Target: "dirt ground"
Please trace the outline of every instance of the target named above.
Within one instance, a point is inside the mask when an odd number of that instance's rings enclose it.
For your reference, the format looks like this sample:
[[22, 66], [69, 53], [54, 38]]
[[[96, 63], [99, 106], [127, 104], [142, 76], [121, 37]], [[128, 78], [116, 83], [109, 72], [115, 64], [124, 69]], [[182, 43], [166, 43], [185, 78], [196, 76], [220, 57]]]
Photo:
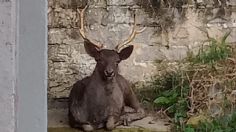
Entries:
[[[48, 132], [80, 132], [79, 130], [70, 128], [68, 124], [68, 120], [67, 115], [68, 112], [67, 107], [67, 103], [65, 100], [61, 100], [57, 101], [53, 100], [55, 101], [49, 101], [48, 104]], [[167, 122], [163, 120], [157, 118], [149, 114], [149, 115], [141, 120], [136, 121], [131, 123], [129, 126], [118, 126], [117, 128], [112, 131], [114, 132], [169, 132], [170, 130], [170, 123]], [[99, 131], [106, 131], [104, 130], [96, 130]]]

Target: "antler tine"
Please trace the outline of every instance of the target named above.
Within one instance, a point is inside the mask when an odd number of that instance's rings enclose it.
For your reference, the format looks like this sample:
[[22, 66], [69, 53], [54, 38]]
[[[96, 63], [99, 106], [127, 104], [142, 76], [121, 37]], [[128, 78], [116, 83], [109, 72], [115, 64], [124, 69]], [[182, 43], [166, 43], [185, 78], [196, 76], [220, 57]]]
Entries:
[[[86, 38], [85, 34], [84, 25], [84, 15], [85, 11], [88, 7], [88, 5], [87, 5], [82, 9], [78, 9], [78, 10], [80, 17], [80, 27], [79, 32], [83, 39], [87, 41], [93, 42], [91, 41], [87, 38]], [[99, 49], [100, 49], [104, 46], [102, 44], [98, 44], [92, 43]]]
[[84, 26], [84, 14], [85, 10], [89, 7], [88, 6], [87, 4], [83, 9], [78, 9], [80, 17], [80, 27], [79, 31], [81, 35], [83, 38], [83, 39], [87, 38], [85, 37]]
[[135, 37], [136, 35], [143, 32], [146, 28], [145, 26], [143, 29], [136, 31], [136, 24], [135, 13], [134, 15], [134, 25], [132, 29], [132, 31], [129, 37], [128, 36], [128, 40], [127, 38], [123, 43], [117, 45], [115, 48], [117, 51], [121, 48], [125, 46], [131, 42], [132, 42], [132, 41]]

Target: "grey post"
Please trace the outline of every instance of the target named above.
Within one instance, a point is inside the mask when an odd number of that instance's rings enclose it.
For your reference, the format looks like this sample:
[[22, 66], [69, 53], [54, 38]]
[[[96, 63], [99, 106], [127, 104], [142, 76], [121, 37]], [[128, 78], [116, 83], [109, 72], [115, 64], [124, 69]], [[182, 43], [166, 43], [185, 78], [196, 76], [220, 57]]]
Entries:
[[17, 58], [16, 87], [16, 92], [17, 96], [16, 101], [16, 120], [17, 118], [16, 127], [16, 132], [47, 132], [47, 0], [16, 0], [18, 8], [16, 12], [18, 17], [17, 18], [17, 31], [18, 29], [17, 38], [17, 47], [16, 54]]

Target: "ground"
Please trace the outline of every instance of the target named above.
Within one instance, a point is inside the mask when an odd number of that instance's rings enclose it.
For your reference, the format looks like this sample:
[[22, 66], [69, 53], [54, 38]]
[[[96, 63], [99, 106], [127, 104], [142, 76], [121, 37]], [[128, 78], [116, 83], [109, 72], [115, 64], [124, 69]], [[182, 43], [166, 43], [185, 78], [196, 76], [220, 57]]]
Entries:
[[[67, 109], [67, 104], [65, 100], [59, 100], [55, 101], [56, 100], [52, 101], [49, 101], [48, 109], [49, 107], [48, 114], [48, 132], [79, 132], [79, 130], [73, 129], [68, 126]], [[134, 132], [166, 132], [170, 131], [170, 124], [164, 120], [158, 119], [150, 114], [148, 116], [141, 120], [140, 120], [133, 122], [128, 126], [119, 126], [112, 132], [127, 132], [125, 131]], [[99, 131], [103, 131], [105, 130], [101, 130]]]

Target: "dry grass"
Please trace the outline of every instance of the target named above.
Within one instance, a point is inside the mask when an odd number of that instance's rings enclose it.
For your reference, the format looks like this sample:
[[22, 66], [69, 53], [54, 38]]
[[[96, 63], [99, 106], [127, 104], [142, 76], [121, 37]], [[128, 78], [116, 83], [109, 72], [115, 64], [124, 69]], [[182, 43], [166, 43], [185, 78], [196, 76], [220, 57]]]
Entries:
[[193, 65], [192, 64], [191, 69], [186, 70], [186, 73], [191, 73], [189, 74], [191, 75], [187, 74], [190, 82], [191, 91], [189, 94], [190, 105], [188, 114], [190, 115], [194, 115], [194, 113], [211, 109], [211, 106], [217, 106], [222, 110], [216, 115], [220, 115], [224, 113], [225, 105], [225, 103], [229, 101], [230, 104], [233, 110], [235, 101], [233, 97], [233, 91], [236, 90], [236, 59], [234, 58], [228, 58], [226, 59], [218, 62], [213, 65], [203, 64]]
[[[183, 62], [173, 62], [175, 63], [162, 62], [157, 65], [157, 69], [161, 69], [158, 75], [154, 78], [161, 78], [168, 73], [177, 72], [181, 72], [180, 83], [186, 81], [187, 78], [189, 86], [188, 96], [185, 98], [188, 102], [187, 118], [183, 120], [183, 124], [187, 122], [188, 118], [204, 113], [205, 116], [214, 117], [221, 116], [228, 113], [232, 113], [233, 110], [235, 110], [236, 100], [236, 54], [234, 53], [227, 58], [222, 60], [217, 61], [214, 63], [209, 64], [197, 63], [190, 63], [189, 61]], [[144, 103], [151, 102], [153, 105], [153, 101], [159, 96], [160, 92], [149, 85], [144, 87], [144, 91], [138, 92], [138, 96], [142, 99]], [[172, 121], [174, 120], [168, 116], [168, 111], [169, 107], [165, 108], [161, 107], [156, 108], [155, 104], [151, 107], [151, 111], [157, 111], [163, 118], [167, 118]], [[161, 86], [157, 86], [157, 88], [165, 88], [165, 85]], [[148, 105], [150, 109], [150, 104], [148, 104]]]

